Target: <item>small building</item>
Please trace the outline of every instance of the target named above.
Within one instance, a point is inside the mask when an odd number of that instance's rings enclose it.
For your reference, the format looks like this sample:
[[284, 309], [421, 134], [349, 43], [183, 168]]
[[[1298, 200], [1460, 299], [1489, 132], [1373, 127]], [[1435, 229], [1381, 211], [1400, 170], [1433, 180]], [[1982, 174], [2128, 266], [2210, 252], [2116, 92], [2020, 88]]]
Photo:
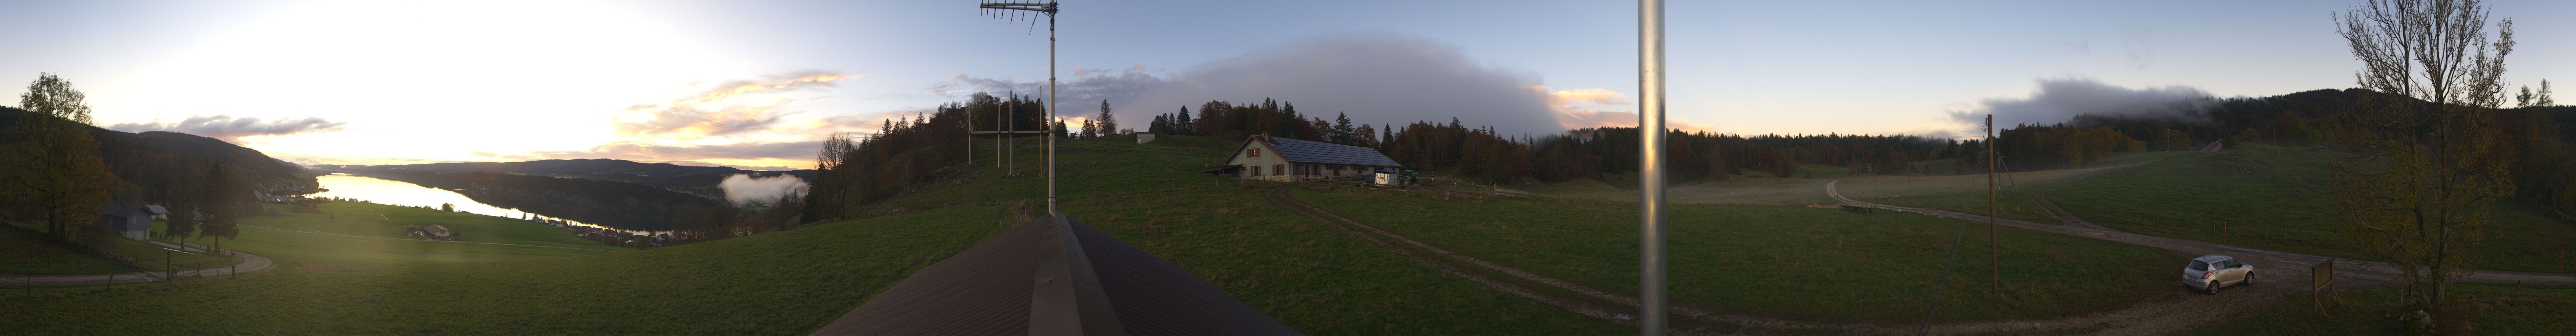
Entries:
[[1383, 170], [1401, 170], [1401, 165], [1372, 148], [1258, 135], [1246, 139], [1223, 165], [1201, 171], [1205, 173], [1229, 175], [1240, 178], [1288, 182], [1307, 177], [1334, 177], [1370, 174]]
[[144, 205], [145, 209], [151, 213], [151, 218], [157, 220], [168, 220], [167, 216], [169, 212], [166, 207], [159, 205]]
[[102, 204], [100, 221], [121, 237], [139, 240], [150, 240], [151, 219], [156, 215], [152, 209], [144, 205], [120, 202], [110, 202]]
[[1138, 144], [1142, 144], [1147, 143], [1155, 139], [1156, 135], [1154, 133], [1138, 132], [1139, 133], [1134, 133]]

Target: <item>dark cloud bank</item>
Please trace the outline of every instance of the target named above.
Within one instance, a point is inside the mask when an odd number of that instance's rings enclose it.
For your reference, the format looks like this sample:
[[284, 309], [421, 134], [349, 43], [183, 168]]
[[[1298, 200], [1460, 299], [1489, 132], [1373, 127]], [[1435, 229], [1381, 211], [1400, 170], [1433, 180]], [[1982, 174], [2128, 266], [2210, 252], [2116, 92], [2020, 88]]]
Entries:
[[317, 117], [310, 117], [302, 119], [280, 119], [266, 122], [256, 117], [233, 117], [226, 115], [194, 116], [175, 122], [121, 123], [109, 126], [109, 129], [128, 132], [165, 131], [189, 134], [232, 141], [242, 137], [326, 132], [343, 130], [347, 123], [330, 121]]
[[[1544, 134], [1563, 130], [1537, 76], [1480, 65], [1456, 48], [1425, 39], [1390, 35], [1342, 35], [1308, 40], [1247, 55], [1214, 61], [1160, 77], [1141, 66], [1118, 70], [1077, 70], [1069, 81], [1060, 84], [1061, 111], [1071, 117], [1097, 114], [1099, 101], [1108, 100], [1121, 120], [1140, 126], [1154, 114], [1176, 112], [1183, 106], [1195, 107], [1208, 101], [1257, 102], [1267, 97], [1295, 104], [1300, 113], [1329, 119], [1337, 112], [1348, 112], [1356, 122], [1381, 124], [1428, 120], [1445, 122], [1453, 117], [1471, 125], [1491, 125], [1507, 134]], [[1024, 95], [1036, 94], [1046, 83], [961, 76], [954, 82], [933, 87], [934, 91], [951, 94], [1016, 90]]]

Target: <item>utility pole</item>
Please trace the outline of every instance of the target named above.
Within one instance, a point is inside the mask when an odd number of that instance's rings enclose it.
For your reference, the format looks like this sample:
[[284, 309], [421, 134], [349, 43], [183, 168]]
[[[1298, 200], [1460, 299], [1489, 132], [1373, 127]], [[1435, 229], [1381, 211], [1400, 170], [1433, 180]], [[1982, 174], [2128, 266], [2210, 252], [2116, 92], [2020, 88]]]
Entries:
[[1986, 118], [1985, 124], [1988, 142], [1986, 146], [1989, 166], [1988, 182], [1989, 196], [1990, 274], [1992, 278], [1992, 287], [1996, 296], [2000, 298], [2003, 294], [2000, 287], [1999, 242], [1998, 238], [1999, 216], [1998, 206], [1999, 198], [1996, 193], [1996, 176], [1999, 157], [1996, 151], [1998, 144], [1994, 135], [1993, 115], [1989, 114]]
[[1640, 247], [1640, 335], [1657, 336], [1668, 334], [1666, 286], [1665, 233], [1662, 210], [1665, 200], [1665, 124], [1664, 105], [1665, 91], [1663, 2], [1659, 0], [1639, 0], [1640, 111], [1641, 150], [1640, 183], [1641, 236]]

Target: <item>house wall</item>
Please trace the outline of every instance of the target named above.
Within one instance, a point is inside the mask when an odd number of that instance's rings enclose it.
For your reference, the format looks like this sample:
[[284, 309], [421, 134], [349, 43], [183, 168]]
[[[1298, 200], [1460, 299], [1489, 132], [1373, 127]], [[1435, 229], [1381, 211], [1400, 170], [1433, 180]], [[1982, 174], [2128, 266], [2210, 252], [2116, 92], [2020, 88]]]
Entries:
[[[1278, 168], [1284, 168], [1288, 162], [1274, 151], [1267, 148], [1266, 144], [1256, 141], [1251, 141], [1248, 145], [1234, 153], [1227, 163], [1245, 165], [1236, 173], [1236, 177], [1276, 181], [1291, 181], [1293, 177], [1279, 174]], [[1254, 157], [1248, 154], [1255, 150], [1260, 151], [1260, 156]], [[1257, 170], [1259, 175], [1252, 174]]]
[[[1398, 169], [1394, 167], [1389, 167], [1311, 163], [1292, 163], [1268, 148], [1267, 144], [1257, 141], [1248, 141], [1246, 146], [1233, 154], [1225, 164], [1234, 165], [1244, 165], [1234, 175], [1238, 178], [1290, 182], [1303, 177], [1330, 176], [1343, 176], [1373, 172], [1377, 169]], [[1256, 158], [1248, 154], [1254, 150], [1259, 150], [1262, 154]], [[1257, 170], [1259, 174], [1252, 174]]]

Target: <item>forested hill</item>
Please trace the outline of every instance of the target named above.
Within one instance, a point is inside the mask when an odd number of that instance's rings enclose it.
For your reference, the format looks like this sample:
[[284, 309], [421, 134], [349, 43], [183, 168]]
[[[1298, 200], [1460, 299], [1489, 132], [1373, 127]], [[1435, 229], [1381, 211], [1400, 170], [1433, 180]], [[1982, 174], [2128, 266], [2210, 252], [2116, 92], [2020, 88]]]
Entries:
[[[113, 191], [116, 198], [148, 202], [160, 200], [159, 190], [170, 190], [159, 185], [189, 181], [204, 174], [210, 165], [222, 165], [243, 185], [257, 190], [278, 185], [296, 186], [309, 189], [317, 185], [313, 177], [302, 167], [270, 157], [259, 151], [216, 139], [180, 133], [155, 131], [139, 133], [129, 133], [85, 125], [90, 134], [99, 144], [99, 151], [103, 160], [122, 183]], [[0, 107], [0, 128], [12, 125], [31, 113], [14, 108]], [[19, 141], [15, 139], [0, 139], [0, 141]]]

